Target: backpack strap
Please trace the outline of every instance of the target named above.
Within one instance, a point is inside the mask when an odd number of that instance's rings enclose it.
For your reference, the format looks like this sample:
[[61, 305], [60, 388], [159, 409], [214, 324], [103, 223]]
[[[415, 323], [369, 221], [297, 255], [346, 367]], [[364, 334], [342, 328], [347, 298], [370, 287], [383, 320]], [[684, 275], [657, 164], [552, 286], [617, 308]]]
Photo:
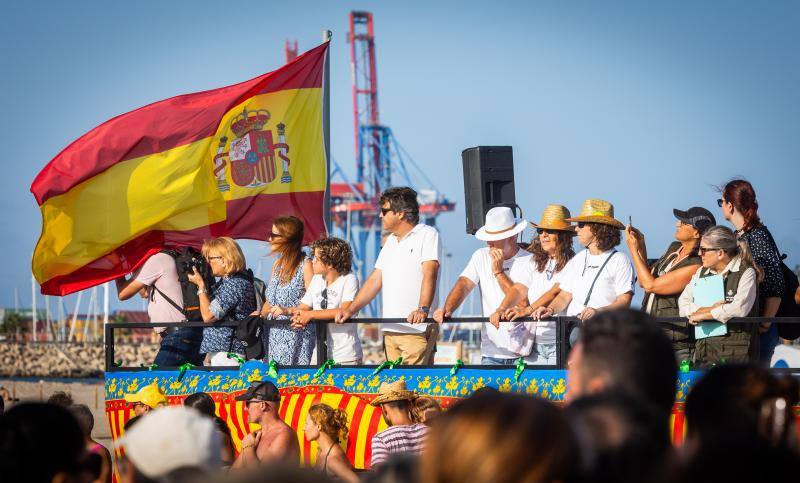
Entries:
[[600, 267], [590, 287], [586, 297], [584, 303], [583, 302], [584, 307], [587, 306], [593, 291], [594, 286], [603, 270], [609, 261], [617, 251], [615, 248], [609, 256], [608, 256]]
[[[158, 292], [161, 296], [163, 298], [175, 308], [185, 316], [184, 308], [180, 306], [163, 292], [157, 287], [155, 283], [152, 286], [154, 290]], [[154, 299], [154, 294], [153, 297]]]

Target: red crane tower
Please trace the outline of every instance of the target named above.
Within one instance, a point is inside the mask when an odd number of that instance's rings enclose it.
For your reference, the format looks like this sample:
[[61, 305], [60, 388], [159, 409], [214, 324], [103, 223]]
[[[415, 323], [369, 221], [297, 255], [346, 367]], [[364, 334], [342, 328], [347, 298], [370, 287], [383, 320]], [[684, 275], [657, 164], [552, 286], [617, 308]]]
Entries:
[[[373, 17], [370, 12], [351, 11], [349, 18], [349, 30], [347, 38], [350, 45], [356, 172], [355, 182], [351, 182], [334, 159], [331, 164], [330, 182], [331, 218], [333, 231], [350, 242], [354, 253], [354, 271], [362, 281], [367, 278], [372, 269], [381, 245], [381, 224], [378, 214], [378, 204], [380, 193], [394, 184], [410, 186], [417, 191], [420, 204], [420, 221], [433, 226], [439, 213], [453, 211], [455, 204], [436, 190], [430, 180], [398, 142], [389, 127], [381, 124], [379, 117], [375, 40]], [[287, 61], [296, 56], [296, 51], [287, 40], [286, 47]], [[419, 179], [428, 186], [423, 189], [419, 189], [415, 179]], [[377, 304], [373, 303], [368, 311], [376, 314]]]

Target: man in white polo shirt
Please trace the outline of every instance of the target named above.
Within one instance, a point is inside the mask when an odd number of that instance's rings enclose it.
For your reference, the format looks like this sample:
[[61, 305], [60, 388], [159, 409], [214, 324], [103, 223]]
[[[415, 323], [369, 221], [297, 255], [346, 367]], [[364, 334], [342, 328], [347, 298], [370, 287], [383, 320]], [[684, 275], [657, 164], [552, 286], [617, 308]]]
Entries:
[[383, 228], [390, 233], [380, 252], [373, 271], [349, 306], [339, 311], [335, 321], [343, 323], [371, 301], [379, 292], [383, 293], [382, 318], [405, 318], [407, 323], [383, 324], [384, 344], [387, 360], [394, 360], [401, 356], [403, 364], [431, 364], [438, 334], [438, 324], [426, 324], [429, 312], [436, 307], [436, 289], [441, 248], [438, 231], [433, 227], [419, 223], [419, 208], [416, 191], [406, 187], [395, 187], [387, 190], [381, 195], [380, 206]]
[[[440, 323], [449, 318], [477, 285], [480, 291], [483, 315], [487, 317], [497, 309], [515, 282], [527, 283], [532, 276], [533, 266], [530, 253], [520, 248], [517, 242], [517, 235], [526, 229], [527, 221], [523, 219], [516, 219], [511, 209], [506, 207], [496, 207], [489, 210], [486, 215], [485, 225], [474, 234], [476, 238], [486, 242], [488, 246], [475, 251], [466, 267], [450, 292], [443, 306], [434, 313], [434, 319]], [[513, 364], [517, 358], [529, 355], [530, 347], [525, 354], [520, 353], [526, 339], [526, 327], [521, 323], [483, 324], [481, 332], [481, 347], [482, 363], [496, 365]]]

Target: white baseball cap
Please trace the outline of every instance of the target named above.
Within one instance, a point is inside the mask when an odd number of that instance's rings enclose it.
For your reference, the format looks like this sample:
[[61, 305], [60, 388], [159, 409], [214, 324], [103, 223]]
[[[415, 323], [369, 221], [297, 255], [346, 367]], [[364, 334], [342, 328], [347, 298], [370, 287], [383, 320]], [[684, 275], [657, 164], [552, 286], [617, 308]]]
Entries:
[[179, 468], [189, 467], [213, 471], [221, 469], [221, 442], [214, 423], [211, 419], [194, 409], [181, 406], [169, 406], [158, 408], [139, 417], [143, 419], [132, 427], [117, 443], [117, 447], [124, 446], [126, 456], [142, 474], [150, 478], [161, 477]]
[[480, 240], [487, 241], [494, 241], [501, 240], [515, 236], [525, 230], [528, 223], [525, 219], [521, 219], [515, 218], [511, 208], [505, 207], [494, 207], [487, 212], [484, 226], [478, 229], [474, 236]]

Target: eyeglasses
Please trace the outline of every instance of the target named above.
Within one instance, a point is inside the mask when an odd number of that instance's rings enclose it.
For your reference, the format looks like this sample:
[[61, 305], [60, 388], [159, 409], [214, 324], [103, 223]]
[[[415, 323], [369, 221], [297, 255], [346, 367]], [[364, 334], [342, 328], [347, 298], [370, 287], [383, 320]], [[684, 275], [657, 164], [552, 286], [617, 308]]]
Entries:
[[725, 200], [722, 198], [718, 199], [717, 200], [718, 207], [722, 207], [726, 200]]
[[327, 300], [328, 293], [327, 288], [323, 290], [321, 294], [322, 298], [320, 305], [321, 310], [326, 310], [328, 307], [328, 298]]
[[537, 228], [537, 234], [540, 235], [546, 234], [551, 235], [558, 233], [554, 230], [545, 229], [541, 228]]
[[271, 232], [269, 235], [269, 239], [281, 238], [284, 236], [278, 233], [272, 232]]
[[704, 247], [700, 246], [698, 249], [698, 251], [701, 256], [710, 251], [715, 251], [722, 250], [722, 248], [718, 248]]
[[224, 258], [220, 256], [210, 256], [206, 259], [210, 262], [212, 260], [217, 259], [221, 260]]

